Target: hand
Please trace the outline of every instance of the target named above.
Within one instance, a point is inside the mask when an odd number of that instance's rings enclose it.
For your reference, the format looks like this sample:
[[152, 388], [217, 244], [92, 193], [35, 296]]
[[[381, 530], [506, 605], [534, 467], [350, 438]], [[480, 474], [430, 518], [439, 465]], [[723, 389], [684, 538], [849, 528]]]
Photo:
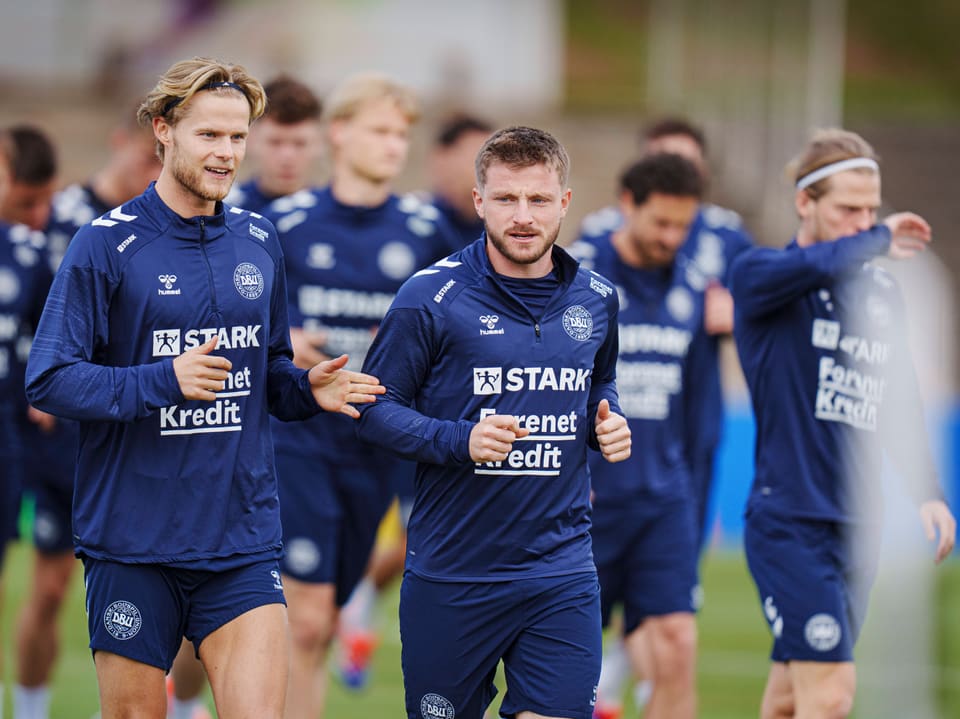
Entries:
[[475, 462], [493, 462], [505, 460], [512, 448], [513, 443], [516, 439], [528, 436], [530, 431], [520, 427], [516, 416], [495, 414], [484, 417], [471, 431], [469, 439], [470, 458]]
[[55, 428], [57, 420], [54, 415], [44, 412], [32, 406], [28, 406], [27, 411], [27, 416], [29, 421], [37, 425], [41, 432], [48, 433], [52, 432]]
[[173, 365], [180, 389], [185, 399], [211, 401], [216, 400], [216, 392], [223, 390], [232, 363], [224, 357], [214, 356], [210, 354], [216, 347], [219, 338], [215, 336], [198, 347], [186, 351], [173, 360]]
[[712, 282], [706, 289], [704, 297], [704, 328], [708, 335], [725, 335], [733, 332], [734, 324], [734, 307], [732, 295], [727, 289], [717, 282]]
[[930, 500], [922, 504], [920, 508], [920, 516], [928, 541], [935, 541], [939, 537], [935, 559], [938, 564], [950, 554], [954, 547], [956, 530], [956, 521], [950, 510], [942, 500]]
[[321, 362], [331, 358], [317, 348], [326, 344], [327, 338], [326, 333], [317, 331], [306, 330], [302, 328], [290, 328], [291, 343], [294, 354], [293, 363], [301, 369], [310, 369]]
[[608, 400], [604, 399], [599, 403], [595, 426], [601, 453], [608, 462], [614, 463], [629, 459], [632, 441], [630, 429], [625, 418], [620, 415], [611, 412]]
[[897, 260], [909, 259], [925, 249], [932, 239], [930, 226], [922, 217], [910, 212], [894, 213], [883, 220], [883, 224], [889, 228], [891, 233], [891, 243], [887, 254], [891, 258]]
[[342, 369], [348, 361], [348, 355], [342, 355], [336, 358], [320, 362], [311, 368], [308, 375], [314, 397], [318, 405], [323, 409], [330, 412], [339, 412], [356, 419], [361, 415], [353, 404], [374, 402], [377, 395], [385, 394], [386, 390], [375, 376]]

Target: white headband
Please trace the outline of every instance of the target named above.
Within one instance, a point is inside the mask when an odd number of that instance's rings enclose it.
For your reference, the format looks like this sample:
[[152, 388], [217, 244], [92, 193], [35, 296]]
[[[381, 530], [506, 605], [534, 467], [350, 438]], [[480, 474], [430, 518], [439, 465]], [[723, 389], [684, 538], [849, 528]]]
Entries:
[[831, 176], [840, 172], [853, 169], [866, 168], [879, 172], [879, 165], [875, 160], [864, 157], [855, 157], [825, 165], [805, 175], [799, 179], [796, 184], [796, 188], [800, 190], [804, 189], [824, 178]]

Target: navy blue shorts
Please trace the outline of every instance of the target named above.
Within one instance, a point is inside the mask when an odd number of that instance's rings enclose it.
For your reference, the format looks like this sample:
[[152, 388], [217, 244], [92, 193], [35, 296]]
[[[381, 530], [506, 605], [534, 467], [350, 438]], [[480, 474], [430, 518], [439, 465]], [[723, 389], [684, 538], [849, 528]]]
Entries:
[[0, 412], [0, 473], [3, 477], [0, 481], [0, 568], [7, 543], [19, 536], [18, 525], [22, 494], [23, 480], [23, 451], [16, 419], [4, 412]]
[[278, 449], [276, 455], [282, 528], [285, 553], [280, 565], [284, 574], [303, 582], [336, 584], [336, 602], [339, 607], [345, 604], [354, 588], [365, 572], [380, 521], [385, 513], [393, 496], [390, 481], [390, 468], [383, 465], [386, 460], [378, 454], [368, 463], [332, 463], [284, 452]]
[[765, 512], [752, 510], [747, 512], [744, 539], [747, 562], [757, 588], [765, 617], [774, 639], [771, 659], [776, 662], [803, 661], [826, 662], [847, 662], [853, 660], [853, 650], [866, 614], [869, 592], [876, 574], [878, 558], [878, 541], [855, 553], [851, 550], [849, 527], [836, 522], [782, 518]]
[[591, 719], [601, 664], [601, 641], [599, 584], [594, 573], [580, 573], [566, 576], [483, 583], [440, 582], [427, 580], [408, 571], [403, 578], [400, 600], [401, 659], [408, 719], [480, 719], [497, 692], [493, 682], [498, 662], [503, 659], [507, 689], [500, 711], [501, 717], [513, 717], [520, 711], [531, 711], [547, 716], [575, 719]]
[[691, 502], [679, 499], [635, 503], [625, 506], [595, 505], [593, 511], [593, 548], [601, 589], [603, 626], [607, 626], [614, 605], [622, 602], [624, 609], [624, 633], [628, 634], [638, 627], [645, 618], [679, 612], [695, 612], [700, 602], [697, 561], [698, 555], [695, 508]]
[[169, 671], [184, 636], [193, 643], [196, 651], [208, 635], [242, 614], [259, 606], [285, 602], [277, 560], [263, 560], [223, 572], [191, 570], [152, 564], [125, 564], [84, 557], [87, 614], [91, 651], [103, 650]]
[[72, 551], [74, 547], [72, 533], [72, 481], [68, 487], [61, 483], [49, 482], [40, 483], [34, 482], [31, 490], [35, 499], [35, 513], [33, 531], [33, 538], [37, 551], [46, 554], [57, 554]]

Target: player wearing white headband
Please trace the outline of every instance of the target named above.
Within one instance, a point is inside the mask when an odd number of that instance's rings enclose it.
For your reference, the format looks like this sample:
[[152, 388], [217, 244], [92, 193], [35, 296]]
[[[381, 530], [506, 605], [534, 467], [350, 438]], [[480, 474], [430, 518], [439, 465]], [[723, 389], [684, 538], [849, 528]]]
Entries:
[[878, 539], [882, 519], [880, 469], [885, 452], [911, 484], [928, 539], [938, 539], [936, 561], [944, 559], [953, 548], [956, 524], [940, 492], [925, 435], [920, 429], [918, 446], [904, 439], [903, 428], [923, 428], [923, 415], [905, 333], [903, 299], [892, 277], [869, 262], [879, 255], [905, 260], [925, 248], [931, 237], [930, 225], [914, 213], [897, 213], [877, 222], [881, 179], [873, 149], [855, 133], [833, 129], [818, 132], [790, 168], [800, 224], [794, 240], [784, 249], [754, 248], [741, 255], [732, 267], [731, 287], [735, 310], [734, 334], [757, 421], [756, 473], [747, 508], [744, 543], [749, 566], [773, 637], [772, 663], [761, 707], [761, 719], [847, 717], [852, 709], [856, 682], [852, 651], [864, 618], [878, 557], [876, 541], [862, 541], [853, 551], [851, 537]]

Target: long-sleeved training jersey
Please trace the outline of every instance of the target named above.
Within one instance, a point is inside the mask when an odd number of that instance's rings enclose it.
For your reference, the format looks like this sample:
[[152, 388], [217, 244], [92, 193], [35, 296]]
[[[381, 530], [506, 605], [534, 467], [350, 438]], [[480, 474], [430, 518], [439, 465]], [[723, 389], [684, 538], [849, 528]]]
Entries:
[[[755, 455], [756, 473], [747, 506], [783, 516], [838, 521], [878, 521], [882, 451], [888, 451], [901, 470], [911, 475], [918, 496], [934, 497], [936, 484], [925, 436], [917, 386], [905, 334], [903, 300], [891, 275], [866, 263], [889, 249], [890, 231], [882, 224], [859, 234], [802, 248], [794, 241], [784, 249], [756, 248], [744, 253], [734, 265], [731, 287], [736, 307], [735, 340], [750, 391], [757, 427]], [[902, 441], [908, 435], [924, 439], [919, 443]]]
[[[457, 581], [496, 581], [594, 570], [590, 539], [589, 473], [585, 457], [588, 441], [596, 448], [595, 417], [599, 401], [609, 399], [612, 411], [620, 413], [615, 382], [617, 351], [617, 295], [612, 285], [597, 274], [581, 269], [563, 249], [553, 247], [553, 258], [561, 284], [538, 318], [505, 285], [489, 264], [484, 236], [462, 250], [420, 272], [404, 284], [393, 303], [370, 350], [363, 369], [378, 376], [388, 391], [374, 406], [363, 407], [359, 428], [361, 438], [417, 461], [416, 496], [408, 530], [407, 569], [430, 579]], [[477, 422], [487, 414], [512, 414], [531, 435], [517, 441], [505, 461], [476, 464], [470, 460], [469, 434]]]
[[669, 267], [647, 270], [630, 267], [621, 260], [607, 233], [605, 242], [597, 242], [592, 260], [594, 269], [615, 285], [620, 298], [617, 382], [620, 405], [631, 427], [633, 440], [631, 458], [616, 464], [606, 463], [596, 452], [589, 455], [595, 493], [594, 506], [615, 505], [623, 508], [631, 502], [691, 497], [691, 468], [701, 447], [698, 443], [690, 446], [686, 423], [700, 419], [698, 413], [702, 401], [699, 395], [710, 381], [716, 358], [703, 325], [703, 278], [696, 266], [680, 254]]
[[[223, 568], [248, 562], [250, 555], [280, 555], [280, 524], [268, 411], [286, 419], [304, 418], [318, 412], [305, 372], [292, 366], [282, 256], [273, 226], [262, 217], [220, 204], [215, 215], [183, 219], [165, 205], [152, 185], [145, 193], [82, 228], [71, 242], [47, 300], [27, 367], [27, 396], [34, 405], [53, 414], [81, 420], [81, 432], [73, 515], [74, 539], [78, 554], [119, 561], [179, 564], [197, 568]], [[174, 357], [217, 336], [216, 354], [233, 362], [226, 385], [214, 401], [185, 401], [173, 368]]]
[[[338, 201], [329, 187], [302, 191], [273, 202], [264, 213], [277, 227], [285, 259], [291, 325], [325, 335], [324, 352], [331, 356], [349, 354], [349, 368], [359, 369], [381, 321], [402, 283], [418, 270], [456, 250], [453, 232], [441, 219], [437, 209], [412, 195], [392, 196], [376, 207], [350, 206]], [[306, 422], [291, 424], [272, 423], [277, 448], [336, 462], [346, 457], [370, 459], [370, 450], [357, 441], [353, 420], [345, 416], [323, 413]]]

